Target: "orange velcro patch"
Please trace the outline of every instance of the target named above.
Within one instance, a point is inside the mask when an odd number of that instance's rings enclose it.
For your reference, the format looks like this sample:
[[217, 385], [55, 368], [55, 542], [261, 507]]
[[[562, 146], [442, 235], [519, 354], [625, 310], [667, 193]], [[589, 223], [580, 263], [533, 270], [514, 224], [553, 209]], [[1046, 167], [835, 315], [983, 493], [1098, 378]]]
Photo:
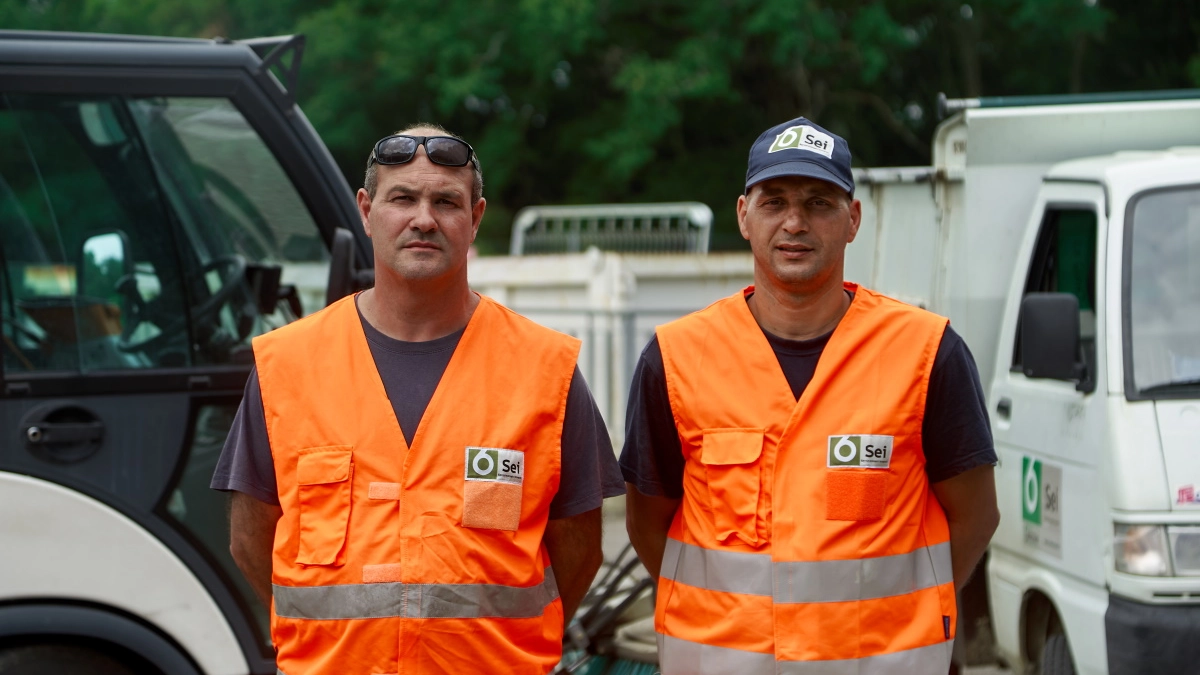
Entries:
[[490, 481], [464, 481], [463, 518], [462, 523], [464, 527], [517, 531], [520, 521], [522, 493], [522, 486]]
[[371, 482], [369, 485], [368, 498], [374, 500], [400, 500], [400, 484], [387, 482]]
[[826, 520], [872, 520], [882, 518], [885, 512], [887, 475], [876, 470], [829, 470], [826, 475]]
[[363, 583], [385, 583], [398, 582], [402, 581], [402, 572], [403, 566], [399, 563], [393, 563], [389, 564], [363, 565]]

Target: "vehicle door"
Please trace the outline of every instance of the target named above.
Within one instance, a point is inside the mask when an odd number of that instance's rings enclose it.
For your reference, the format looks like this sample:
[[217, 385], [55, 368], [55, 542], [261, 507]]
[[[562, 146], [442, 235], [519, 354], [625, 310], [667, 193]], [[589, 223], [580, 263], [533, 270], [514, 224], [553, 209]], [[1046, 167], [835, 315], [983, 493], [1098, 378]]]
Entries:
[[[1104, 305], [1096, 290], [1104, 288], [1103, 243], [1107, 226], [1105, 193], [1099, 183], [1045, 182], [1015, 272], [1013, 292], [1007, 307], [996, 372], [990, 394], [992, 429], [1000, 462], [996, 478], [1002, 521], [993, 543], [1008, 554], [1103, 590], [1105, 549], [1112, 533], [1105, 528], [1101, 471], [1106, 411], [1104, 360], [1105, 346]], [[1031, 378], [1023, 372], [1019, 314], [1020, 301], [1026, 294], [1041, 292], [1070, 293], [1078, 300], [1082, 355], [1087, 370], [1077, 379]], [[1077, 664], [1086, 672], [1094, 665], [1104, 667], [1103, 626], [1092, 635], [1068, 635]]]
[[0, 344], [2, 359], [0, 469], [50, 480], [107, 503], [153, 534], [195, 573], [224, 612], [255, 674], [276, 672], [266, 627], [267, 615], [230, 558], [226, 497], [207, 488], [252, 364], [251, 338], [318, 308], [324, 296], [288, 294], [288, 284], [320, 290], [334, 227], [349, 227], [345, 182], [330, 190], [330, 178], [313, 168], [311, 128], [284, 113], [242, 68], [206, 68], [182, 73], [149, 66], [106, 69], [95, 66], [3, 68], [0, 72]]

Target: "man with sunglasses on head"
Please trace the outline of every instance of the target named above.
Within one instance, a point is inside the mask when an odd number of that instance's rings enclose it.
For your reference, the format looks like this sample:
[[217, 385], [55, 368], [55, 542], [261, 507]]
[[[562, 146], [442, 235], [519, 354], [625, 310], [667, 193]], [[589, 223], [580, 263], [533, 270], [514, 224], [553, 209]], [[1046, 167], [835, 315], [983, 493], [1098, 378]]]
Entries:
[[624, 492], [604, 422], [576, 365], [580, 341], [535, 324], [468, 289], [466, 262], [485, 210], [480, 162], [469, 144], [434, 125], [418, 125], [379, 140], [370, 155], [364, 185], [356, 194], [361, 220], [374, 248], [375, 287], [254, 340], [256, 366], [212, 482], [213, 488], [231, 491], [231, 551], [246, 577], [272, 612], [271, 625], [279, 672], [287, 675], [475, 672], [546, 673], [560, 660], [563, 629], [600, 566], [601, 499]]

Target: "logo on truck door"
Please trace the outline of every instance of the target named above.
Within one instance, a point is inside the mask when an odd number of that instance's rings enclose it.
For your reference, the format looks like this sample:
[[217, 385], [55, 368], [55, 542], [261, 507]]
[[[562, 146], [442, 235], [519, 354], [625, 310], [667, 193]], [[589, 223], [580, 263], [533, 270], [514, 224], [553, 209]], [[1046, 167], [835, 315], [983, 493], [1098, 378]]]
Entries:
[[1021, 487], [1021, 500], [1025, 544], [1061, 558], [1061, 529], [1062, 469], [1058, 466], [1047, 464], [1027, 456], [1022, 458]]

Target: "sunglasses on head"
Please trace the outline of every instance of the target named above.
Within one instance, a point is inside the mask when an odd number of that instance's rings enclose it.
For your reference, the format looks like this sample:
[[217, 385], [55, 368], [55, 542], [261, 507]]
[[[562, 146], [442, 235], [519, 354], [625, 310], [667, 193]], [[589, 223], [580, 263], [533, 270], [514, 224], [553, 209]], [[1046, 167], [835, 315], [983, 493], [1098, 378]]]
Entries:
[[433, 163], [445, 166], [460, 167], [474, 161], [474, 152], [472, 147], [463, 140], [447, 136], [415, 136], [398, 134], [385, 137], [377, 142], [372, 152], [369, 163], [376, 163], [386, 165], [394, 165], [407, 163], [413, 159], [419, 146], [424, 145], [427, 156]]

